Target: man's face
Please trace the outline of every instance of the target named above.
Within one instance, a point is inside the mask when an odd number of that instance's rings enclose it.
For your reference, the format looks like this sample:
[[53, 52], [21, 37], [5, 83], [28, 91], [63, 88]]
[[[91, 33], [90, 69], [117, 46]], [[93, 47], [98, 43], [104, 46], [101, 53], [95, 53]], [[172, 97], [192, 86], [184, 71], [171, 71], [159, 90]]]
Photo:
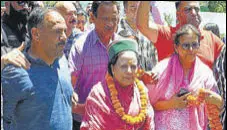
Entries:
[[65, 33], [67, 28], [66, 25], [64, 18], [57, 12], [53, 11], [48, 13], [47, 13], [44, 18], [44, 21], [43, 26], [42, 26], [39, 28], [40, 42], [41, 45], [44, 50], [44, 53], [50, 58], [56, 58], [63, 55], [63, 50], [65, 45], [66, 39], [67, 38]]
[[200, 9], [199, 2], [197, 1], [182, 1], [180, 4], [179, 8], [177, 12], [177, 16], [179, 21], [181, 25], [187, 24], [191, 24], [198, 28], [201, 22], [201, 18], [200, 13], [199, 15]]
[[25, 1], [12, 1], [14, 2], [10, 2], [10, 6], [9, 9], [10, 7], [9, 15], [14, 18], [15, 18], [15, 20], [27, 22], [28, 16], [29, 16], [30, 8], [28, 7], [28, 3]]
[[84, 28], [86, 21], [86, 17], [83, 15], [77, 15], [77, 24], [76, 28], [80, 29], [83, 33], [84, 30]]
[[65, 2], [64, 9], [61, 13], [62, 16], [64, 17], [67, 27], [68, 30], [72, 31], [72, 30], [76, 25], [77, 16], [76, 15], [76, 9], [72, 3], [70, 2]]
[[125, 8], [125, 12], [127, 17], [127, 19], [129, 19], [133, 21], [135, 21], [136, 17], [136, 12], [138, 7], [138, 3], [140, 2], [137, 1], [128, 1], [127, 8]]
[[94, 24], [95, 24], [95, 28], [97, 32], [100, 36], [107, 37], [111, 37], [113, 35], [117, 28], [117, 26], [119, 22], [119, 13], [116, 5], [112, 4], [101, 4], [98, 9], [97, 12], [97, 17], [93, 16]]
[[91, 8], [92, 4], [88, 4], [86, 8], [86, 11], [89, 15], [89, 13], [91, 10]]

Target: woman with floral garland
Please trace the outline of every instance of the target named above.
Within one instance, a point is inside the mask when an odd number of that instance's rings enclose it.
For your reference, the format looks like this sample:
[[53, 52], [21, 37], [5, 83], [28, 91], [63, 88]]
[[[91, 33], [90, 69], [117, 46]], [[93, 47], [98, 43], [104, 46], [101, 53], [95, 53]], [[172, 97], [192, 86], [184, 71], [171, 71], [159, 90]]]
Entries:
[[85, 109], [85, 114], [81, 126], [81, 130], [136, 130], [140, 129], [145, 130], [154, 130], [154, 119], [153, 109], [150, 104], [148, 98], [148, 92], [146, 88], [143, 83], [139, 81], [136, 77], [138, 67], [137, 50], [138, 49], [137, 44], [135, 41], [124, 39], [126, 40], [121, 40], [115, 41], [110, 45], [109, 50], [109, 56], [108, 73], [105, 80], [100, 82], [94, 86], [89, 95], [86, 102]]
[[149, 89], [149, 96], [150, 102], [153, 106], [155, 111], [155, 124], [156, 130], [206, 130], [207, 128], [208, 118], [211, 130], [221, 130], [221, 126], [219, 118], [219, 111], [223, 104], [222, 98], [218, 94], [213, 91], [217, 91], [217, 85], [211, 70], [196, 56], [200, 45], [200, 34], [194, 26], [188, 24], [180, 28], [176, 33], [174, 41], [175, 54], [170, 57], [159, 62], [153, 70], [152, 69], [153, 73], [158, 73], [158, 81], [156, 85], [151, 86], [147, 85]]

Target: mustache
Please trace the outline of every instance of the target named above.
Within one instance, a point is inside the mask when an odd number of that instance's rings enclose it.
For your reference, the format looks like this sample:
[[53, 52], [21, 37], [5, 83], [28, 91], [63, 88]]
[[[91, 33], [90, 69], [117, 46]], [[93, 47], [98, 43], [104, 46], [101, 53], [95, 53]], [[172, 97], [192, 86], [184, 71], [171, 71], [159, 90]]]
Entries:
[[67, 43], [64, 41], [60, 41], [62, 42], [58, 42], [57, 45], [57, 46], [64, 45]]
[[104, 29], [107, 30], [113, 30], [113, 27], [105, 26], [104, 25]]

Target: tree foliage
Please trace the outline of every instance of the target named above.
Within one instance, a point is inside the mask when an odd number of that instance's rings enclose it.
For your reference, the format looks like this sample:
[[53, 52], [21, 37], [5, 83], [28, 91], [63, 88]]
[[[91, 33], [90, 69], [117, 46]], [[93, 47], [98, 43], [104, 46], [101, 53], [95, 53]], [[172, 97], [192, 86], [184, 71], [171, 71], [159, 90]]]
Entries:
[[226, 1], [209, 1], [208, 3], [208, 7], [211, 13], [212, 12], [222, 12], [226, 13]]
[[54, 7], [54, 5], [59, 1], [44, 1], [45, 8], [46, 7]]
[[168, 26], [172, 25], [173, 21], [173, 19], [170, 14], [164, 13], [164, 18], [168, 25]]

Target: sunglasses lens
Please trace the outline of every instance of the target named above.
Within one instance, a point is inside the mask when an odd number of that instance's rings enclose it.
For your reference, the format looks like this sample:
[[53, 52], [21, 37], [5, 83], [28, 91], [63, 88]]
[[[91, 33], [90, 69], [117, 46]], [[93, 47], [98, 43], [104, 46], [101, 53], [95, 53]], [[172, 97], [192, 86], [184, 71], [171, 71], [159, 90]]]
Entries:
[[27, 3], [24, 1], [18, 1], [18, 3], [17, 1], [18, 5], [23, 6]]
[[199, 48], [199, 43], [193, 43], [192, 46], [193, 49], [195, 49]]
[[183, 49], [188, 50], [190, 46], [189, 44], [182, 44]]
[[186, 50], [187, 50], [191, 49], [189, 48], [192, 47], [192, 49], [198, 49], [200, 45], [199, 43], [195, 43], [191, 44], [187, 43], [183, 43], [185, 44], [182, 44], [182, 48]]

